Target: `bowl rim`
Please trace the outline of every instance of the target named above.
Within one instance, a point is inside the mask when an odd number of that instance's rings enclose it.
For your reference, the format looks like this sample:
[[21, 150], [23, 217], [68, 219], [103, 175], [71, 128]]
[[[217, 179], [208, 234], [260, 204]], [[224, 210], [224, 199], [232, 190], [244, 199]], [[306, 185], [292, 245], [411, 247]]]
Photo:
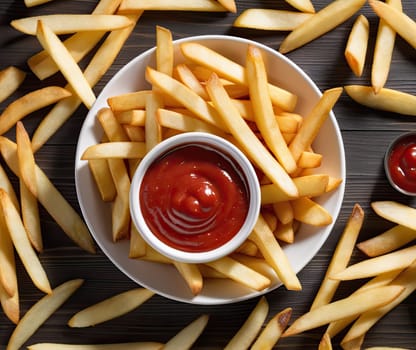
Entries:
[[[235, 146], [227, 140], [212, 134], [201, 132], [187, 132], [176, 135], [164, 140], [149, 151], [141, 161], [133, 176], [130, 189], [130, 211], [132, 219], [139, 233], [147, 243], [160, 253], [170, 258], [180, 262], [191, 263], [204, 263], [224, 257], [237, 249], [247, 238], [251, 232], [257, 220], [260, 210], [260, 185], [255, 171], [252, 164], [244, 154]], [[243, 173], [248, 191], [250, 205], [245, 219], [242, 226], [236, 234], [228, 241], [218, 248], [202, 252], [187, 252], [179, 249], [175, 249], [157, 238], [149, 228], [143, 217], [141, 207], [137, 199], [140, 190], [144, 175], [150, 166], [160, 157], [170, 151], [188, 144], [204, 144], [216, 148], [220, 154], [226, 154], [239, 166]]]
[[[206, 305], [220, 305], [239, 302], [257, 297], [278, 288], [282, 285], [280, 281], [274, 281], [272, 287], [259, 292], [250, 290], [240, 295], [229, 298], [225, 297], [207, 296], [202, 297], [173, 295], [167, 292], [159, 290], [153, 286], [143, 281], [139, 281], [127, 267], [121, 265], [115, 258], [100, 239], [96, 237], [93, 224], [91, 223], [86, 215], [88, 209], [80, 199], [82, 198], [81, 183], [82, 173], [86, 173], [85, 169], [86, 164], [80, 158], [85, 146], [78, 141], [76, 150], [75, 181], [77, 195], [80, 208], [85, 221], [99, 247], [110, 261], [131, 280], [155, 292], [160, 295], [172, 300], [193, 304]], [[337, 190], [337, 196], [336, 203], [332, 207], [334, 223], [326, 230], [325, 234], [318, 237], [315, 247], [309, 249], [301, 264], [297, 264], [295, 273], [299, 273], [313, 258], [322, 247], [329, 236], [338, 217], [342, 206], [345, 191], [346, 173], [346, 164], [344, 144], [341, 132], [333, 111], [331, 111], [328, 118], [334, 131], [334, 136], [337, 140], [339, 165], [339, 175], [343, 180]], [[321, 91], [309, 76], [293, 61], [279, 52], [262, 43], [252, 40], [235, 36], [227, 35], [219, 35], [198, 35], [181, 38], [173, 41], [174, 47], [184, 42], [191, 41], [206, 42], [222, 40], [233, 41], [245, 45], [251, 44], [258, 47], [266, 53], [276, 57], [287, 65], [298, 74], [316, 96], [317, 99], [322, 95]], [[98, 96], [97, 100], [88, 113], [80, 132], [79, 137], [91, 127], [88, 123], [88, 118], [91, 114], [95, 115], [100, 102], [100, 98], [112, 92], [109, 85], [116, 80], [126, 71], [143, 59], [152, 56], [157, 48], [153, 47], [140, 53], [120, 68], [106, 84]], [[128, 92], [126, 91], [120, 91], [118, 93]]]

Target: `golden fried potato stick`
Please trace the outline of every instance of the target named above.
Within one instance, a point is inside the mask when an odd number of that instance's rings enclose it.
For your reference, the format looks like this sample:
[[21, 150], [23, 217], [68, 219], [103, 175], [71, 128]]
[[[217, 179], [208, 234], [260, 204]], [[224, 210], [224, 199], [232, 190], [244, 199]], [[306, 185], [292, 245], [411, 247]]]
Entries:
[[[388, 25], [384, 19], [380, 19], [379, 21], [374, 50], [371, 74], [371, 84], [373, 87], [375, 93], [378, 93], [384, 86], [387, 80], [390, 68], [394, 46], [395, 45], [396, 31], [389, 25]], [[401, 0], [386, 0], [386, 3], [400, 11], [402, 11], [402, 5]]]
[[293, 210], [294, 215], [294, 219], [301, 222], [315, 226], [324, 226], [329, 225], [333, 221], [332, 217], [326, 209], [322, 206], [308, 197], [299, 197], [299, 198], [292, 200], [291, 203]]
[[218, 2], [214, 0], [182, 0], [179, 2], [176, 0], [152, 0], [151, 2], [147, 2], [132, 0], [123, 0], [119, 8], [119, 13], [124, 14], [128, 14], [135, 13], [138, 11], [148, 10], [175, 11], [191, 11], [222, 12], [228, 11]]
[[146, 146], [144, 142], [121, 141], [117, 142], [106, 142], [92, 145], [87, 148], [84, 152], [81, 157], [82, 160], [106, 159], [113, 158], [126, 159], [130, 159], [141, 158], [145, 156], [146, 152]]
[[310, 148], [314, 140], [318, 134], [321, 127], [324, 122], [328, 117], [330, 112], [340, 96], [343, 90], [341, 87], [337, 87], [324, 91], [324, 92], [317, 103], [308, 115], [304, 119], [297, 134], [290, 144], [289, 148], [295, 160], [298, 161], [302, 153]]
[[0, 284], [4, 292], [10, 297], [14, 296], [18, 291], [18, 284], [16, 272], [15, 256], [13, 243], [4, 218], [1, 214], [0, 219]]
[[71, 317], [68, 322], [68, 326], [75, 328], [89, 327], [97, 325], [121, 316], [132, 311], [141, 305], [153, 296], [153, 292], [144, 288], [136, 288], [117, 294], [90, 306], [78, 312]]
[[264, 258], [276, 273], [280, 280], [288, 290], [294, 290], [298, 291], [302, 289], [301, 284], [288, 259], [284, 251], [273, 234], [263, 217], [260, 214], [259, 217], [252, 232], [248, 238], [257, 245]]
[[111, 174], [107, 160], [100, 159], [98, 160], [89, 160], [88, 165], [96, 184], [99, 191], [101, 197], [104, 202], [109, 202], [115, 199], [116, 193], [116, 189]]
[[364, 260], [349, 266], [345, 269], [334, 274], [328, 277], [340, 280], [350, 280], [370, 277], [378, 275], [378, 274], [406, 268], [411, 265], [416, 258], [416, 245], [415, 245], [376, 257]]
[[157, 119], [157, 113], [158, 109], [164, 107], [163, 98], [155, 89], [146, 99], [146, 104], [145, 111], [146, 109], [145, 128], [144, 127], [145, 135], [145, 143], [146, 151], [148, 152], [158, 144], [162, 141], [162, 128]]
[[174, 336], [166, 342], [162, 348], [165, 350], [190, 349], [195, 342], [202, 333], [206, 326], [209, 319], [209, 315], [203, 314], [180, 331]]
[[30, 138], [22, 122], [18, 121], [16, 125], [16, 135], [17, 153], [19, 165], [19, 175], [33, 195], [37, 197], [37, 190], [35, 176], [35, 161], [34, 156], [32, 151]]
[[383, 307], [368, 311], [360, 315], [360, 316], [351, 327], [340, 343], [343, 344], [365, 335], [368, 331], [376, 322], [402, 302], [410, 295], [411, 295], [416, 288], [416, 258], [412, 265], [399, 274], [389, 285], [393, 285], [404, 286], [404, 291], [399, 296]]
[[53, 289], [51, 294], [44, 296], [29, 309], [22, 318], [14, 330], [10, 338], [6, 348], [8, 350], [18, 350], [55, 311], [82, 285], [83, 280], [79, 279], [75, 279], [66, 282]]
[[130, 342], [128, 343], [99, 344], [71, 344], [49, 343], [40, 343], [31, 345], [26, 348], [29, 350], [115, 350], [113, 349], [122, 350], [159, 350], [163, 348], [163, 344], [156, 342]]
[[0, 301], [2, 309], [4, 313], [10, 321], [14, 323], [14, 324], [18, 324], [20, 317], [20, 316], [19, 294], [17, 290], [11, 297], [7, 294], [0, 282]]
[[250, 349], [253, 350], [263, 350], [272, 349], [278, 341], [286, 328], [290, 320], [292, 312], [292, 308], [286, 308], [280, 312], [270, 319], [253, 344]]
[[[181, 53], [188, 59], [196, 63], [197, 64], [207, 68], [214, 72], [219, 76], [236, 83], [247, 86], [248, 82], [244, 67], [213, 50], [201, 44], [193, 42], [187, 42], [180, 45]], [[297, 102], [297, 96], [294, 94], [275, 85], [269, 83], [269, 91], [270, 97], [275, 105], [286, 111], [290, 112], [294, 110]]]
[[354, 315], [358, 315], [369, 310], [384, 306], [399, 296], [403, 292], [404, 287], [396, 285], [392, 285], [375, 288], [373, 288], [321, 306], [302, 315], [288, 328], [282, 336], [285, 337], [292, 336], [324, 325], [336, 320], [349, 317]]
[[381, 88], [376, 95], [372, 86], [354, 85], [343, 86], [346, 92], [354, 101], [370, 108], [412, 116], [416, 116], [416, 96], [398, 90], [386, 88]]
[[[89, 31], [87, 32], [78, 32], [72, 35], [67, 39], [63, 41], [64, 44], [67, 49], [76, 62], [80, 61], [91, 51], [102, 38], [105, 35], [106, 31]], [[53, 60], [45, 50], [42, 50], [28, 59], [27, 62], [33, 73], [41, 80], [42, 80], [50, 76], [59, 71], [58, 67]], [[105, 14], [109, 15], [114, 13], [117, 9], [121, 1], [122, 0], [100, 0], [91, 14]]]
[[156, 59], [156, 68], [157, 70], [166, 74], [172, 76], [174, 64], [174, 54], [172, 38], [172, 34], [170, 30], [161, 26], [156, 26], [156, 53], [155, 51]]
[[255, 122], [269, 149], [278, 160], [287, 173], [293, 173], [297, 168], [296, 162], [285, 141], [280, 130], [279, 125], [275, 117], [270, 97], [268, 91], [268, 82], [267, 73], [261, 52], [259, 48], [249, 45], [246, 57], [246, 71], [249, 89], [250, 98], [253, 106]]
[[183, 63], [175, 66], [174, 71], [174, 76], [184, 84], [194, 91], [205, 100], [209, 100], [209, 97], [203, 85], [202, 84], [194, 74], [187, 64]]
[[8, 67], [0, 71], [0, 103], [14, 93], [24, 80], [26, 76], [25, 72], [13, 66]]
[[222, 6], [230, 12], [232, 13], [236, 13], [237, 11], [237, 6], [235, 0], [217, 0]]
[[4, 110], [0, 117], [0, 135], [5, 133], [11, 128], [20, 120], [35, 111], [50, 105], [61, 100], [71, 96], [71, 92], [66, 89], [56, 86], [49, 86], [28, 93], [10, 103]]
[[293, 30], [302, 23], [311, 17], [314, 14], [299, 12], [282, 10], [249, 8], [243, 11], [236, 19], [233, 24], [234, 27], [252, 28], [262, 30], [289, 31]]
[[5, 190], [0, 189], [0, 200], [1, 208], [4, 219], [6, 225], [14, 246], [26, 270], [35, 286], [42, 291], [49, 294], [51, 293], [51, 289], [48, 277], [38, 257], [29, 240], [24, 226], [19, 213], [16, 209]]
[[380, 216], [385, 219], [395, 223], [400, 224], [411, 229], [416, 230], [416, 209], [406, 205], [393, 201], [376, 201], [371, 203], [372, 209]]
[[315, 10], [313, 5], [311, 1], [309, 0], [285, 0], [288, 4], [302, 12], [311, 13], [315, 13]]
[[[93, 86], [98, 82], [108, 69], [111, 66], [134, 27], [134, 25], [127, 28], [110, 33], [91, 60], [84, 72], [84, 76], [90, 85]], [[32, 137], [32, 149], [36, 152], [60, 127], [75, 111], [80, 106], [81, 100], [75, 95], [58, 103], [54, 107], [41, 122]], [[139, 15], [129, 17], [136, 22], [141, 15]]]
[[224, 348], [224, 350], [241, 349], [248, 349], [260, 331], [263, 324], [267, 316], [269, 309], [269, 304], [264, 296], [259, 299], [257, 304], [241, 327], [233, 337], [232, 337]]
[[279, 187], [290, 197], [295, 198], [298, 196], [298, 191], [290, 176], [286, 173], [282, 167], [259, 140], [246, 123], [241, 116], [224, 89], [217, 75], [214, 73], [207, 83], [207, 90], [218, 112], [231, 133], [243, 149], [263, 172], [267, 175], [272, 182]]
[[95, 95], [89, 83], [82, 72], [80, 68], [57, 35], [51, 30], [48, 25], [41, 20], [38, 21], [38, 22], [36, 35], [40, 43], [53, 59], [72, 88], [88, 109], [91, 108], [96, 99]]
[[[41, 169], [36, 164], [36, 176], [38, 195], [38, 200], [46, 210], [68, 236], [83, 249], [91, 253], [95, 253], [95, 248], [93, 240], [86, 225], [79, 215], [56, 188]], [[17, 153], [17, 145], [10, 140], [4, 137], [0, 137], [0, 151], [5, 161], [11, 170], [18, 176], [19, 172]]]
[[199, 265], [181, 262], [177, 261], [172, 261], [173, 264], [180, 274], [185, 280], [191, 291], [193, 295], [198, 295], [201, 291], [203, 287], [203, 278], [198, 266]]
[[325, 274], [324, 278], [317, 293], [316, 294], [310, 309], [312, 310], [322, 305], [328, 304], [332, 299], [341, 281], [339, 281], [328, 278], [333, 274], [346, 268], [349, 262], [364, 220], [364, 212], [359, 204], [355, 204], [351, 214], [337, 245]]
[[357, 77], [361, 76], [363, 71], [367, 51], [369, 35], [369, 24], [368, 20], [363, 14], [359, 15], [354, 23], [350, 33], [344, 53], [346, 59], [349, 66], [353, 72]]
[[406, 41], [414, 48], [416, 48], [416, 38], [414, 34], [416, 31], [416, 22], [404, 13], [395, 7], [377, 0], [368, 0], [369, 4], [377, 15], [384, 20]]
[[28, 7], [32, 7], [36, 6], [49, 2], [54, 1], [52, 0], [24, 0], [25, 6]]
[[52, 15], [45, 15], [16, 19], [10, 22], [12, 27], [26, 34], [32, 35], [36, 35], [38, 22], [40, 21], [50, 28], [54, 34], [58, 35], [84, 31], [111, 31], [125, 28], [131, 25], [132, 23], [128, 17], [119, 15], [91, 14], [54, 14]]
[[282, 53], [287, 53], [308, 43], [333, 29], [348, 19], [362, 7], [367, 0], [351, 0], [347, 1], [341, 0], [335, 0], [308, 19], [293, 30], [284, 40], [279, 47], [279, 51]]
[[384, 232], [357, 244], [357, 248], [370, 257], [380, 256], [384, 254], [389, 253], [403, 246], [416, 239], [416, 230], [406, 227], [402, 225], [397, 225]]

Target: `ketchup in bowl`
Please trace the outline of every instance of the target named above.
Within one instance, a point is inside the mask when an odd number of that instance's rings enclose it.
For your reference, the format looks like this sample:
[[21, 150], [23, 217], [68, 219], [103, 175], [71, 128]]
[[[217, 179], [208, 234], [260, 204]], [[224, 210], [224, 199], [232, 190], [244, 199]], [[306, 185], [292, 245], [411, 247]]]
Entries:
[[133, 223], [146, 242], [160, 253], [174, 260], [192, 263], [200, 263], [219, 259], [237, 249], [248, 237], [257, 221], [260, 209], [260, 187], [256, 173], [250, 162], [240, 150], [223, 138], [203, 132], [188, 132], [166, 139], [153, 148], [141, 161], [133, 177], [130, 190], [130, 211]]
[[201, 252], [217, 248], [231, 239], [242, 227], [248, 211], [248, 188], [241, 168], [231, 159], [209, 145], [199, 144], [188, 144], [176, 148], [159, 157], [148, 169], [142, 181], [139, 196], [142, 213], [147, 224], [153, 233], [163, 242], [175, 248], [187, 251]]
[[385, 168], [387, 176], [392, 186], [401, 192], [408, 195], [416, 195], [416, 133], [406, 133], [394, 141], [389, 148], [386, 154], [385, 163]]

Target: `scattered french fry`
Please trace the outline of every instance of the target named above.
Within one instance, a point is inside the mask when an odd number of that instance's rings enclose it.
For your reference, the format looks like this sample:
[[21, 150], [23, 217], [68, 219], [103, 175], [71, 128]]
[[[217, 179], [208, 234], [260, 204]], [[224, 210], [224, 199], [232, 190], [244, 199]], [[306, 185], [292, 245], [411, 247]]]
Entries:
[[287, 53], [306, 44], [331, 30], [348, 19], [362, 7], [366, 1], [364, 0], [353, 0], [347, 1], [339, 0], [335, 0], [298, 26], [290, 33], [280, 45], [279, 50], [282, 53]]
[[416, 96], [393, 89], [385, 88], [380, 89], [376, 94], [371, 86], [357, 85], [349, 85], [344, 87], [347, 94], [358, 103], [371, 108], [412, 116], [416, 115], [415, 109], [416, 105]]
[[261, 297], [256, 305], [246, 320], [236, 334], [232, 337], [224, 348], [224, 350], [241, 349], [245, 349], [249, 348], [252, 343], [259, 332], [267, 316], [269, 309], [269, 305], [265, 297]]
[[416, 39], [414, 35], [416, 28], [416, 22], [404, 13], [398, 9], [394, 6], [375, 0], [369, 0], [369, 4], [377, 15], [384, 20], [405, 40], [414, 48], [416, 48]]
[[156, 26], [156, 68], [157, 70], [166, 74], [172, 76], [174, 63], [174, 56], [172, 40], [172, 35], [171, 31], [165, 28], [160, 26]]
[[119, 13], [136, 13], [137, 11], [150, 10], [173, 11], [196, 11], [219, 12], [224, 12], [228, 11], [218, 2], [213, 0], [183, 0], [179, 3], [174, 0], [157, 0], [150, 2], [138, 2], [134, 0], [124, 0], [121, 4], [119, 9]]
[[48, 15], [22, 18], [11, 21], [11, 26], [20, 31], [26, 34], [32, 35], [36, 35], [39, 20], [49, 27], [56, 35], [73, 33], [83, 31], [110, 31], [124, 28], [132, 24], [130, 20], [125, 16], [115, 15], [77, 14], [69, 14], [59, 15]]
[[325, 333], [322, 338], [319, 344], [318, 349], [319, 350], [332, 350], [332, 344], [331, 339], [328, 333]]
[[367, 19], [364, 15], [359, 15], [354, 23], [349, 36], [345, 50], [345, 55], [347, 62], [354, 74], [358, 77], [362, 75], [364, 67], [368, 44], [369, 34], [369, 23]]
[[112, 349], [123, 350], [159, 350], [164, 347], [162, 343], [154, 342], [130, 342], [128, 343], [100, 344], [70, 344], [48, 343], [40, 343], [31, 345], [26, 348], [29, 350], [108, 350]]
[[236, 13], [237, 11], [237, 6], [235, 0], [217, 0], [222, 6], [230, 12], [232, 13]]
[[41, 325], [79, 288], [84, 281], [80, 279], [75, 279], [66, 282], [53, 289], [51, 294], [44, 296], [31, 307], [25, 314], [17, 325], [10, 338], [6, 348], [8, 350], [18, 350]]
[[2, 287], [2, 291], [10, 297], [14, 295], [18, 292], [18, 283], [17, 279], [14, 249], [13, 243], [8, 230], [5, 220], [3, 216], [1, 216], [0, 221], [0, 284]]
[[26, 73], [19, 69], [13, 66], [10, 66], [0, 71], [0, 103], [13, 94], [22, 83], [26, 77]]
[[397, 202], [391, 201], [377, 201], [371, 203], [371, 206], [376, 213], [385, 219], [412, 229], [416, 230], [416, 209]]
[[20, 317], [19, 292], [17, 291], [11, 296], [6, 292], [1, 284], [0, 285], [0, 302], [4, 313], [10, 321], [14, 323], [14, 324], [18, 324]]
[[113, 296], [98, 303], [90, 306], [78, 312], [69, 319], [68, 324], [69, 326], [78, 328], [83, 327], [90, 327], [121, 316], [135, 309], [145, 302], [154, 295], [154, 293], [144, 288], [135, 288]]
[[286, 2], [295, 8], [302, 12], [311, 13], [315, 13], [315, 10], [313, 5], [311, 1], [309, 0], [285, 0]]
[[262, 9], [250, 8], [243, 11], [234, 22], [232, 26], [239, 27], [250, 28], [264, 30], [272, 30], [289, 31], [294, 29], [313, 15], [314, 14], [300, 12], [280, 10], [270, 9]]

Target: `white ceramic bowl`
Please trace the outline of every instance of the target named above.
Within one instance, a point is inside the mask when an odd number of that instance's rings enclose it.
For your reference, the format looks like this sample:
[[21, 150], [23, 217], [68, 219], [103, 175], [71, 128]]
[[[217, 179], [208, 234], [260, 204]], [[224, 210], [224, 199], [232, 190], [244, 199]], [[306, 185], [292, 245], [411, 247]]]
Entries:
[[[155, 49], [152, 48], [136, 57], [119, 71], [107, 84], [87, 116], [79, 136], [75, 167], [75, 177], [77, 193], [81, 209], [86, 222], [99, 247], [117, 267], [134, 281], [168, 298], [189, 303], [209, 305], [216, 305], [236, 302], [259, 296], [280, 286], [280, 280], [274, 280], [269, 288], [261, 292], [257, 292], [229, 280], [215, 279], [207, 279], [200, 294], [194, 297], [173, 266], [149, 262], [128, 258], [129, 242], [112, 243], [110, 205], [102, 202], [86, 162], [81, 160], [81, 156], [87, 147], [100, 142], [102, 135], [102, 130], [96, 119], [96, 112], [107, 105], [107, 98], [118, 94], [150, 88], [144, 78], [145, 66], [155, 66]], [[212, 35], [185, 38], [174, 42], [176, 63], [184, 60], [179, 49], [179, 44], [188, 41], [198, 42], [211, 48], [244, 65], [248, 44], [254, 45], [262, 49], [270, 81], [296, 94], [298, 98], [296, 112], [306, 116], [320, 98], [321, 92], [309, 77], [294, 63], [271, 48], [252, 41], [236, 37]], [[329, 235], [338, 216], [343, 200], [345, 185], [344, 181], [336, 190], [320, 197], [318, 201], [333, 216], [333, 223], [325, 227], [314, 227], [307, 225], [301, 225], [294, 244], [284, 246], [284, 250], [295, 271], [299, 272], [305, 267], [320, 249]], [[335, 117], [332, 112], [322, 127], [318, 136], [313, 145], [315, 151], [323, 154], [323, 165], [317, 170], [345, 180], [345, 156], [342, 137]]]
[[[133, 222], [145, 241], [161, 254], [177, 261], [189, 263], [203, 263], [216, 260], [225, 256], [236, 250], [247, 238], [251, 232], [257, 220], [259, 214], [261, 198], [260, 195], [260, 187], [256, 173], [252, 165], [245, 155], [236, 147], [225, 139], [211, 134], [199, 132], [189, 132], [170, 137], [163, 141], [156, 146], [143, 158], [134, 174], [131, 185], [130, 194], [130, 211]], [[198, 145], [206, 147], [210, 147], [227, 159], [233, 162], [234, 166], [239, 168], [246, 188], [249, 201], [249, 207], [245, 220], [238, 232], [229, 240], [222, 245], [214, 249], [199, 251], [187, 251], [176, 248], [160, 240], [148, 226], [139, 201], [140, 191], [144, 177], [150, 166], [156, 161], [168, 153], [174, 150], [187, 145]], [[169, 198], [164, 199], [169, 202]], [[218, 212], [214, 210], [214, 215]]]

